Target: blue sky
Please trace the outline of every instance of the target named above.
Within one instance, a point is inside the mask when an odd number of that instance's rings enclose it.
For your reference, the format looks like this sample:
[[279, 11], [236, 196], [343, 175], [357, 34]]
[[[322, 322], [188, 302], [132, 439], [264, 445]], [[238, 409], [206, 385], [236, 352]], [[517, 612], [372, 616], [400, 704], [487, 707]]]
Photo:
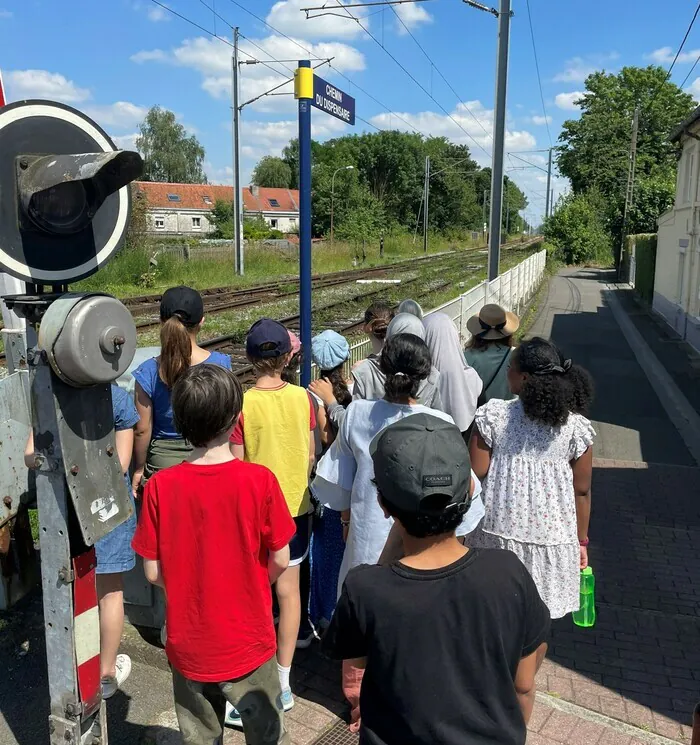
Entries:
[[[314, 110], [314, 136], [323, 139], [354, 131], [394, 128], [417, 130], [467, 144], [480, 165], [490, 164], [497, 19], [455, 0], [437, 0], [394, 7], [433, 62], [434, 68], [390, 8], [350, 10], [381, 44], [377, 43], [344, 11], [308, 22], [298, 8], [323, 5], [323, 0], [165, 0], [169, 7], [209, 31], [230, 39], [232, 26], [238, 25], [243, 35], [241, 59], [292, 60], [305, 56], [300, 48], [242, 10], [246, 8], [322, 58], [334, 56], [333, 69], [325, 67], [318, 72], [357, 99], [357, 114], [368, 122], [351, 127]], [[89, 113], [124, 147], [132, 146], [137, 127], [149, 107], [157, 104], [175, 111], [183, 125], [196, 134], [207, 150], [207, 174], [213, 183], [231, 182], [230, 87], [231, 47], [147, 0], [0, 0], [0, 64], [9, 100], [33, 97], [64, 101]], [[618, 70], [622, 65], [669, 64], [691, 19], [694, 3], [678, 0], [639, 0], [633, 6], [621, 0], [530, 0], [549, 130], [554, 142], [565, 119], [578, 116], [574, 101], [586, 75], [595, 69]], [[550, 144], [536, 76], [525, 0], [513, 0], [508, 109], [507, 151], [526, 151], [546, 148]], [[293, 96], [267, 97], [244, 109], [242, 121], [243, 178], [245, 183], [256, 161], [265, 154], [278, 154], [297, 128]], [[295, 63], [271, 64], [277, 73], [260, 64], [242, 67], [242, 100], [247, 100], [280, 82]], [[531, 168], [508, 173], [529, 196], [528, 215], [535, 223], [544, 210], [544, 172]], [[700, 23], [695, 27], [674, 70], [673, 80], [680, 84], [700, 52]], [[685, 85], [700, 99], [700, 66]], [[433, 97], [427, 94], [390, 58], [389, 51]], [[544, 167], [545, 153], [523, 156]], [[554, 180], [556, 195], [566, 190], [566, 181]], [[525, 165], [512, 157], [507, 168]], [[343, 0], [325, 0], [329, 7]], [[458, 97], [439, 75], [443, 73]]]

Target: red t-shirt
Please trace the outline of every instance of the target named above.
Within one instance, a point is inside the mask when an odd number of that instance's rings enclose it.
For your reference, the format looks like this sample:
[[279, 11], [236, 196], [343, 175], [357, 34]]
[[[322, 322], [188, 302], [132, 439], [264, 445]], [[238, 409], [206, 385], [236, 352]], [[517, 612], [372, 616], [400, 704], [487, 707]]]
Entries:
[[275, 476], [265, 467], [233, 459], [223, 464], [209, 465], [180, 464], [157, 473], [147, 482], [137, 528], [132, 545], [135, 551], [146, 559], [159, 560], [167, 598], [167, 656], [174, 667], [187, 678], [203, 682], [221, 682], [246, 675], [272, 658], [276, 651], [276, 638], [272, 615], [271, 590], [267, 568], [268, 552], [280, 550], [289, 543], [295, 532], [295, 526]]

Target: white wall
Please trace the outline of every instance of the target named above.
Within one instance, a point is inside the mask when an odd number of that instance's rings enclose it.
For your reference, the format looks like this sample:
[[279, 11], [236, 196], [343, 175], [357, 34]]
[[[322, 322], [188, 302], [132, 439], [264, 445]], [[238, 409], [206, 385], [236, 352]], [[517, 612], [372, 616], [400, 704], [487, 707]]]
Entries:
[[209, 222], [209, 211], [193, 210], [161, 210], [153, 209], [148, 212], [149, 233], [158, 234], [170, 234], [205, 235], [213, 230], [214, 226]]
[[[206, 210], [200, 210], [148, 209], [148, 229], [151, 234], [180, 235], [205, 235], [213, 231], [214, 227], [209, 218], [210, 211]], [[295, 232], [298, 225], [298, 213], [288, 213], [262, 212], [262, 216], [270, 227], [285, 233]], [[244, 217], [253, 217], [260, 216], [259, 212], [253, 213], [244, 213]], [[199, 219], [199, 228], [192, 222]], [[158, 224], [162, 221], [162, 227]]]
[[[678, 167], [675, 204], [673, 208], [661, 216], [658, 221], [658, 239], [653, 306], [682, 337], [687, 339], [697, 346], [696, 339], [700, 339], [700, 242], [698, 234], [700, 230], [700, 142], [690, 137], [686, 137]], [[697, 134], [700, 130], [700, 122], [690, 128]]]

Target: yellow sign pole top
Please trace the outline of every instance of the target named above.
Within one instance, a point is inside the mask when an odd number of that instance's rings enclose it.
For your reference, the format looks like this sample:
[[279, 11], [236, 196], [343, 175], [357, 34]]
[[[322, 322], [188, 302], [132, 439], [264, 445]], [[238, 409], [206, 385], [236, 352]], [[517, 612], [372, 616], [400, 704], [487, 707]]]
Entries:
[[314, 87], [313, 77], [314, 79], [313, 69], [310, 67], [298, 67], [294, 72], [294, 91], [295, 99], [313, 99], [314, 93], [313, 91]]

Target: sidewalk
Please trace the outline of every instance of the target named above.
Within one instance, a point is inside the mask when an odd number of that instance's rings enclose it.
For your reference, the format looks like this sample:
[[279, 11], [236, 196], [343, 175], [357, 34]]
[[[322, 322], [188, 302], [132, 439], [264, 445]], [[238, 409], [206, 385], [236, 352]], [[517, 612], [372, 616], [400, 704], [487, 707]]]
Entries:
[[550, 651], [538, 678], [539, 690], [635, 726], [640, 730], [683, 741], [689, 740], [692, 708], [700, 698], [700, 557], [696, 547], [700, 538], [700, 470], [661, 404], [658, 395], [641, 368], [613, 312], [619, 291], [608, 291], [609, 276], [602, 271], [563, 272], [552, 281], [546, 304], [530, 333], [553, 338], [565, 354], [592, 371], [596, 384], [596, 398], [591, 417], [598, 434], [595, 451], [590, 557], [597, 579], [598, 622], [592, 630], [577, 629], [568, 618], [554, 623]]
[[[530, 335], [552, 336], [567, 355], [590, 369], [598, 388], [592, 415], [597, 432], [590, 556], [596, 574], [598, 619], [593, 629], [577, 629], [569, 618], [554, 623], [548, 656], [539, 672], [537, 702], [529, 728], [528, 745], [669, 745], [673, 742], [689, 743], [692, 708], [700, 699], [700, 523], [700, 469], [661, 402], [667, 392], [650, 383], [617, 319], [627, 306], [614, 305], [618, 296], [626, 303], [625, 291], [611, 290], [607, 273], [588, 270], [555, 276]], [[46, 714], [48, 708], [40, 599], [24, 603], [24, 616], [16, 616], [11, 626], [4, 627], [0, 616], [0, 668], [7, 671], [0, 679], [0, 745], [32, 745], [48, 741]], [[109, 702], [110, 745], [180, 745], [164, 651], [144, 641], [137, 630], [128, 627], [123, 649], [134, 657], [134, 669], [123, 690]], [[339, 718], [344, 715], [339, 666], [320, 657], [317, 645], [297, 655], [291, 681], [297, 703], [286, 719], [294, 745], [340, 745], [357, 742]], [[650, 347], [660, 355], [669, 346], [655, 338], [653, 324], [633, 315], [632, 320]], [[242, 734], [228, 729], [223, 745], [243, 745]], [[688, 381], [681, 387], [693, 394]]]

